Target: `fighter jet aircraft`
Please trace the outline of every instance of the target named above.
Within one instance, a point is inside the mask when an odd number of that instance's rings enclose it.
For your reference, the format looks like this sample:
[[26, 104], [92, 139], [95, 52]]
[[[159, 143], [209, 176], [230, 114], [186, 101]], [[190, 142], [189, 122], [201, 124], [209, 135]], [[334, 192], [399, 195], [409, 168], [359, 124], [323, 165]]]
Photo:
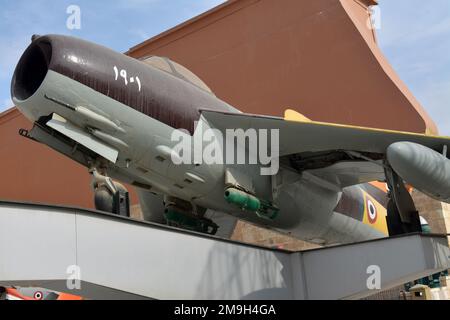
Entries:
[[[119, 214], [127, 213], [127, 191], [120, 182], [131, 184], [137, 189], [145, 219], [214, 235], [221, 226], [211, 219], [211, 212], [221, 213], [309, 241], [325, 244], [352, 242], [411, 232], [421, 231], [419, 216], [405, 183], [440, 201], [450, 202], [450, 162], [447, 156], [449, 138], [311, 121], [296, 111], [287, 109], [284, 117], [245, 114], [220, 99], [193, 73], [167, 58], [153, 57], [137, 60], [99, 45], [68, 36], [35, 36], [16, 67], [11, 86], [12, 99], [22, 113], [35, 124], [31, 130], [21, 129], [21, 134], [46, 145], [80, 163], [92, 174], [96, 209]], [[387, 203], [383, 203], [381, 191], [368, 182], [385, 182], [389, 190]]]

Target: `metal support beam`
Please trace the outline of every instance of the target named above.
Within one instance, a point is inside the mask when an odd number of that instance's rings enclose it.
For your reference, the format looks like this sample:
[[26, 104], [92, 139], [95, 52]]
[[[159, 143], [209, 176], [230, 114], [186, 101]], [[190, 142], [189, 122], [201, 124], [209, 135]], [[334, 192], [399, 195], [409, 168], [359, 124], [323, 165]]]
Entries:
[[[262, 248], [204, 235], [99, 212], [81, 209], [7, 202], [0, 202], [0, 285], [38, 286], [83, 296], [87, 298], [138, 299], [142, 298], [165, 299], [330, 299], [359, 298], [376, 292], [367, 288], [367, 267], [374, 265], [380, 268], [381, 283], [383, 290], [449, 268], [450, 251], [445, 236], [433, 236], [416, 234], [300, 252], [292, 252]], [[67, 268], [73, 265], [79, 266], [81, 273], [81, 289], [68, 290], [66, 286]]]

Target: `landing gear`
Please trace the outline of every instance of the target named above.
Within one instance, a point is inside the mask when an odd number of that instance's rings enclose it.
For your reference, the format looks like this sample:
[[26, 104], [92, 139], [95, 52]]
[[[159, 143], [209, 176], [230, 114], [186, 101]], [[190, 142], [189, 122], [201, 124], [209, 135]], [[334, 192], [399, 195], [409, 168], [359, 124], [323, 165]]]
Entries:
[[199, 208], [194, 208], [189, 202], [171, 197], [166, 197], [164, 201], [165, 207], [164, 216], [168, 225], [180, 228], [213, 235], [217, 232], [219, 226], [211, 220], [203, 216], [206, 210]]
[[93, 179], [94, 197], [95, 207], [97, 210], [104, 211], [119, 215], [128, 217], [130, 216], [129, 203], [129, 197], [128, 192], [122, 184], [115, 182], [110, 178], [105, 175], [100, 174], [95, 168], [90, 170]]
[[406, 222], [402, 221], [399, 210], [398, 210], [397, 206], [393, 200], [389, 198], [387, 206], [387, 221], [388, 231], [390, 236], [405, 234], [417, 232], [422, 232], [419, 214], [416, 210], [412, 215], [411, 213], [410, 222]]
[[402, 179], [398, 176], [396, 172], [389, 168], [387, 168], [385, 173], [386, 173], [387, 182], [389, 187], [387, 211], [387, 221], [388, 231], [390, 236], [418, 232], [422, 232], [419, 214], [414, 204], [412, 197], [406, 188]]

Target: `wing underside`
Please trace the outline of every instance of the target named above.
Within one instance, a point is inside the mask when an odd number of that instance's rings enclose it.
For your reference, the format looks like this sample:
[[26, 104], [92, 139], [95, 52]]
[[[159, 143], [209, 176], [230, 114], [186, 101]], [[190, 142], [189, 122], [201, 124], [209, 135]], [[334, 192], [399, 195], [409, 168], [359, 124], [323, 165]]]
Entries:
[[227, 129], [266, 129], [270, 130], [275, 129], [279, 130], [279, 148], [280, 162], [283, 166], [287, 166], [299, 171], [308, 171], [342, 188], [348, 186], [376, 180], [384, 181], [384, 164], [386, 149], [393, 143], [403, 141], [418, 143], [436, 151], [441, 152], [450, 142], [450, 138], [413, 133], [317, 122], [305, 120], [297, 121], [288, 120], [278, 117], [271, 117], [238, 113], [224, 113], [204, 110], [201, 115], [215, 128], [223, 132]]

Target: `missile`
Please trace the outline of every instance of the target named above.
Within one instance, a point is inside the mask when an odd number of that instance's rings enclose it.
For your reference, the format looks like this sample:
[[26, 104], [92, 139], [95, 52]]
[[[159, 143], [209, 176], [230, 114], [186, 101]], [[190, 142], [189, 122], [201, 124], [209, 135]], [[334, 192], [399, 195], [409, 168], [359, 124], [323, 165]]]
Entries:
[[125, 133], [125, 130], [112, 121], [101, 115], [85, 107], [80, 106], [76, 106], [74, 111], [76, 112], [82, 117], [94, 125], [98, 127], [108, 129], [114, 132], [119, 131], [117, 132]]
[[387, 149], [387, 160], [395, 172], [406, 182], [415, 188], [437, 200], [445, 202], [450, 202], [450, 160], [445, 156], [429, 148], [422, 145], [410, 142], [397, 142], [390, 145]]
[[261, 201], [256, 197], [243, 191], [233, 188], [228, 188], [225, 192], [225, 198], [227, 202], [234, 204], [238, 206], [244, 210], [252, 211], [255, 212], [259, 210], [261, 206]]
[[77, 113], [79, 117], [85, 120], [88, 124], [92, 126], [101, 128], [109, 131], [116, 132], [126, 133], [126, 131], [114, 122], [103, 116], [85, 107], [81, 106], [73, 106], [65, 102], [47, 95], [44, 95], [45, 98], [62, 106]]
[[243, 210], [254, 212], [260, 218], [272, 220], [276, 218], [278, 214], [279, 209], [266, 200], [259, 199], [255, 196], [241, 190], [231, 187], [225, 190], [224, 196], [226, 201], [239, 207]]
[[110, 145], [111, 145], [121, 150], [126, 149], [130, 148], [129, 147], [126, 143], [118, 138], [111, 135], [103, 132], [99, 130], [89, 128], [88, 131], [94, 136]]

